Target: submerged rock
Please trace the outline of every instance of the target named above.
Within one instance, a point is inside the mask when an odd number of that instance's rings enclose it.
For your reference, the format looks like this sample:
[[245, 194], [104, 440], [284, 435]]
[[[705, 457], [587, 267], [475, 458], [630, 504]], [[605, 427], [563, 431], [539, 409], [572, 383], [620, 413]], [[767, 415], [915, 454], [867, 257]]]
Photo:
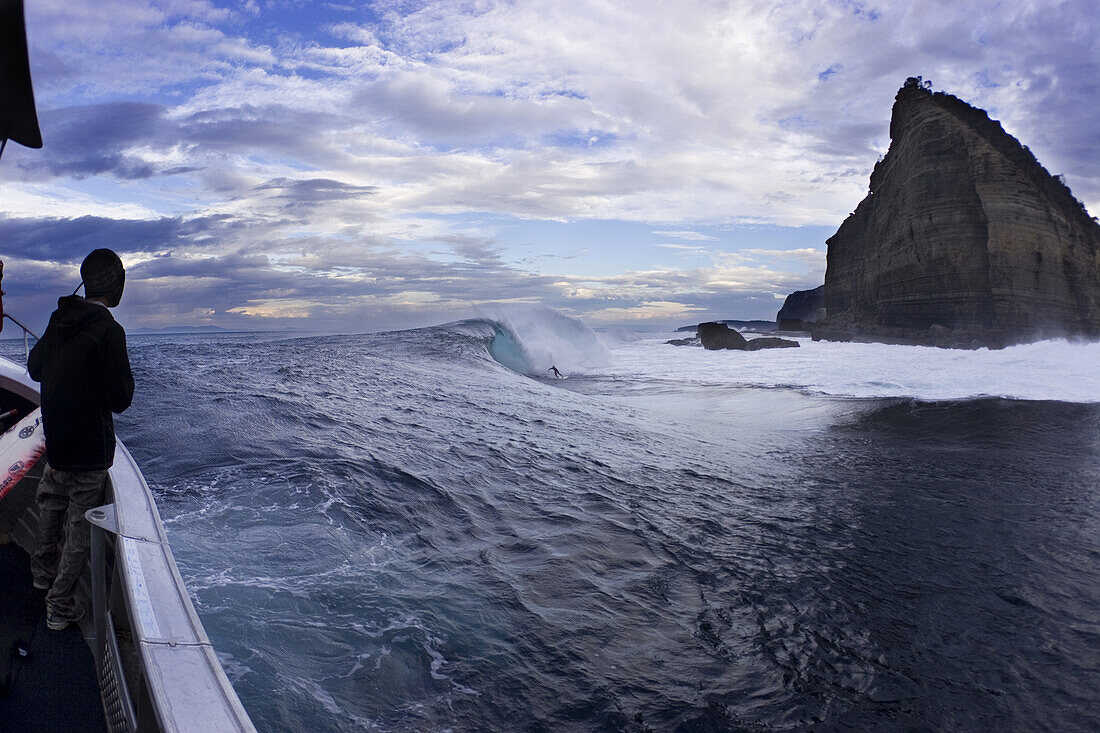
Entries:
[[1100, 337], [1100, 227], [1059, 178], [1049, 174], [1028, 150], [985, 113], [948, 94], [931, 92], [911, 78], [897, 94], [890, 125], [891, 147], [871, 173], [869, 193], [829, 241], [824, 292], [827, 320], [812, 327], [814, 338], [887, 341], [961, 347], [986, 346], [994, 347], [1056, 336]]

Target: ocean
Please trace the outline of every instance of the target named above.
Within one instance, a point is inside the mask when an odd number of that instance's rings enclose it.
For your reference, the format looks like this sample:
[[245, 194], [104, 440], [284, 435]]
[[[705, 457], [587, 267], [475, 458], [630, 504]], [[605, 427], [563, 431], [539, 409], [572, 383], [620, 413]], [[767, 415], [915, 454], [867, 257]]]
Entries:
[[138, 386], [134, 405], [116, 423], [155, 494], [182, 575], [231, 680], [259, 730], [342, 731], [746, 730], [1098, 730], [1100, 720], [1100, 345], [1053, 341], [992, 351], [802, 341], [799, 349], [723, 353], [663, 343], [679, 334], [627, 329], [593, 332], [580, 323], [548, 311], [524, 311], [423, 329], [362, 335], [289, 338], [272, 334], [131, 337], [130, 351]]

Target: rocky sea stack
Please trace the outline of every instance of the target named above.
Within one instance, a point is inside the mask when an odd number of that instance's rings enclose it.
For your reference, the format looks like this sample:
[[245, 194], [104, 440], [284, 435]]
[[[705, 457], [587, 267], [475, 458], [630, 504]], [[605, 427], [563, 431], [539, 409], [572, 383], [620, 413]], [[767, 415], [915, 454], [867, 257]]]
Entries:
[[[698, 324], [697, 330], [698, 340], [703, 347], [709, 350], [732, 350], [755, 351], [763, 349], [799, 347], [799, 342], [772, 337], [764, 337], [747, 340], [737, 331], [720, 322], [707, 322]], [[686, 342], [674, 345], [687, 345]]]
[[896, 341], [958, 347], [994, 347], [1058, 336], [1100, 337], [1100, 227], [1059, 178], [1049, 174], [1030, 152], [985, 113], [948, 94], [932, 92], [914, 77], [897, 94], [890, 125], [891, 148], [871, 173], [869, 194], [829, 240], [824, 295], [827, 318], [812, 328], [815, 339]]

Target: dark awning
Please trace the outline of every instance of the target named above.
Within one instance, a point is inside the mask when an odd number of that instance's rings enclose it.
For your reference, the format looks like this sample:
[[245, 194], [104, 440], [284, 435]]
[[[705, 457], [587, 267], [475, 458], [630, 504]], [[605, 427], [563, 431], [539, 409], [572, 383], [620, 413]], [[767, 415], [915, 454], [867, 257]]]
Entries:
[[41, 148], [43, 144], [36, 114], [30, 71], [22, 0], [0, 0], [0, 139], [9, 139], [31, 148]]

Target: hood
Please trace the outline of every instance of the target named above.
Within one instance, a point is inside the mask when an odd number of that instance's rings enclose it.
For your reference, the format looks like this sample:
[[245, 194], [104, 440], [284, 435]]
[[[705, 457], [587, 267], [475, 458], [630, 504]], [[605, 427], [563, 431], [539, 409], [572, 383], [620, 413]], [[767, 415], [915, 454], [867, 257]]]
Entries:
[[51, 319], [51, 323], [62, 337], [69, 336], [82, 329], [87, 325], [102, 319], [113, 319], [110, 313], [106, 307], [96, 303], [89, 302], [79, 295], [64, 296], [58, 300], [58, 308]]

